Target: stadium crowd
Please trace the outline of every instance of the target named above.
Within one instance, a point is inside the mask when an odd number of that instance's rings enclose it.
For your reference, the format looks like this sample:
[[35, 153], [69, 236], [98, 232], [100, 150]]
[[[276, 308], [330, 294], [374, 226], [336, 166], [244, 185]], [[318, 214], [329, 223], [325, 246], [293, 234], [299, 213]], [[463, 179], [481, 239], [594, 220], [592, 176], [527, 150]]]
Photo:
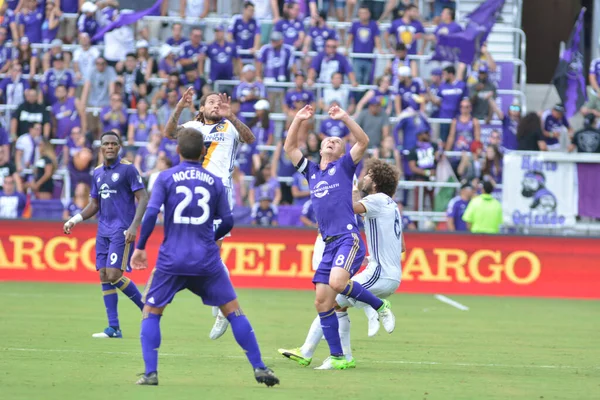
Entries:
[[[577, 135], [564, 115], [564, 107], [559, 104], [546, 111], [525, 114], [517, 101], [503, 111], [496, 102], [497, 88], [489, 76], [496, 72], [496, 63], [485, 42], [474, 65], [435, 63], [420, 69], [415, 57], [430, 54], [439, 36], [459, 31], [452, 0], [430, 0], [431, 10], [420, 10], [408, 0], [327, 1], [303, 0], [256, 0], [232, 5], [235, 15], [223, 17], [220, 23], [203, 23], [216, 10], [215, 0], [164, 1], [159, 15], [182, 18], [180, 23], [164, 22], [154, 18], [114, 29], [97, 38], [102, 29], [124, 13], [115, 0], [103, 0], [95, 3], [70, 0], [5, 0], [0, 10], [0, 123], [0, 218], [26, 218], [31, 212], [30, 200], [57, 202], [64, 190], [64, 175], [69, 177], [71, 201], [65, 205], [63, 219], [79, 213], [88, 200], [92, 169], [100, 162], [96, 140], [103, 131], [116, 130], [123, 140], [123, 157], [137, 166], [150, 191], [159, 172], [179, 163], [175, 141], [164, 137], [162, 130], [186, 87], [193, 86], [198, 97], [213, 90], [229, 92], [239, 115], [256, 135], [256, 143], [240, 145], [234, 172], [236, 206], [251, 211], [250, 223], [264, 226], [277, 225], [280, 206], [294, 205], [303, 210], [281, 224], [315, 225], [307, 183], [281, 150], [294, 112], [311, 103], [319, 113], [301, 147], [308, 158], [318, 162], [320, 141], [327, 136], [342, 137], [350, 147], [353, 141], [344, 125], [327, 117], [329, 107], [336, 104], [349, 111], [370, 137], [370, 154], [400, 168], [403, 181], [431, 182], [447, 180], [437, 173], [442, 165], [463, 184], [456, 197], [455, 189], [437, 190], [429, 185], [411, 195], [405, 188], [397, 191], [398, 206], [415, 210], [422, 201], [426, 209], [448, 209], [447, 230], [468, 230], [462, 216], [472, 196], [483, 192], [483, 183], [502, 184], [502, 155], [509, 150], [600, 152], [600, 134], [593, 119], [600, 115], [600, 102], [595, 96], [582, 109], [587, 125]], [[592, 89], [599, 91], [600, 62], [594, 62], [589, 72]], [[500, 121], [486, 140], [482, 139], [481, 124]], [[334, 29], [328, 25], [331, 20], [352, 21], [349, 29]], [[193, 106], [181, 115], [180, 124], [193, 118], [197, 109]], [[591, 148], [581, 133], [596, 135], [596, 148]], [[441, 118], [452, 122], [432, 125], [429, 118]], [[415, 223], [404, 217], [405, 229], [416, 229]], [[394, 54], [391, 60], [377, 60], [379, 54]], [[77, 18], [65, 18], [63, 14], [77, 14]], [[363, 90], [364, 85], [373, 85], [374, 89]]]

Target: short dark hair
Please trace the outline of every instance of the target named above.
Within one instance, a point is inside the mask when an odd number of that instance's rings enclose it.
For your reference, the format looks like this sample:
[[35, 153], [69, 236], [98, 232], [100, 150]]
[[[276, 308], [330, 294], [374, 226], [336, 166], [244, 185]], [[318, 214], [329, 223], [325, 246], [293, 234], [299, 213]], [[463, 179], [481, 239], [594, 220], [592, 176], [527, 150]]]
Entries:
[[244, 8], [245, 9], [249, 7], [254, 7], [254, 3], [253, 3], [250, 1], [245, 1], [243, 6]]
[[489, 181], [484, 181], [483, 184], [483, 189], [484, 193], [489, 194], [491, 194], [492, 193], [494, 189], [494, 185]]
[[134, 53], [127, 53], [126, 56], [126, 58], [137, 58], [136, 54]]
[[398, 51], [406, 51], [407, 49], [406, 45], [404, 43], [400, 42], [396, 44], [395, 50]]
[[106, 136], [114, 136], [116, 137], [119, 144], [120, 146], [121, 142], [121, 138], [120, 135], [113, 131], [107, 131], [103, 133], [102, 132], [100, 139], [101, 143], [102, 141], [102, 139]]
[[195, 129], [191, 128], [182, 128], [177, 130], [177, 140], [179, 149], [179, 153], [184, 159], [193, 160], [197, 160], [201, 157], [204, 147], [204, 141], [203, 137], [201, 133]]
[[418, 6], [414, 4], [410, 3], [412, 4], [407, 5], [405, 9], [404, 10], [405, 12], [413, 9], [418, 9]]
[[456, 74], [456, 70], [454, 66], [451, 65], [446, 67], [445, 66], [444, 71], [447, 73], [455, 75]]
[[379, 159], [369, 159], [365, 166], [365, 170], [369, 176], [370, 175], [373, 182], [377, 186], [377, 191], [385, 194], [393, 198], [396, 192], [398, 185], [400, 173], [397, 168]]
[[454, 9], [451, 7], [450, 7], [447, 6], [442, 9], [447, 10], [448, 10], [450, 14], [453, 21], [455, 20], [455, 14], [456, 14]]

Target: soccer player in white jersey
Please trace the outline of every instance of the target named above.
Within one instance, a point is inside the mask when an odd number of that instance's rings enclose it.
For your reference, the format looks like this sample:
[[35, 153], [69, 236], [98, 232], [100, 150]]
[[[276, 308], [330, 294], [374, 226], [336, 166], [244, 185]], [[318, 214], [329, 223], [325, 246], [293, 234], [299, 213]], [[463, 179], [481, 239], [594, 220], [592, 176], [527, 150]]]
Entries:
[[[204, 144], [207, 150], [202, 163], [202, 167], [222, 179], [228, 198], [231, 210], [233, 208], [232, 179], [231, 175], [233, 171], [237, 153], [240, 143], [246, 143], [250, 144], [255, 141], [255, 137], [250, 128], [238, 119], [231, 109], [229, 97], [225, 94], [209, 93], [200, 98], [199, 111], [194, 120], [184, 123], [182, 127], [196, 129], [204, 136]], [[194, 94], [193, 88], [189, 87], [178, 103], [174, 112], [165, 127], [165, 134], [169, 136], [176, 132], [178, 123], [181, 113], [192, 105]], [[218, 307], [213, 307], [213, 316], [217, 317], [209, 336], [212, 340], [216, 340], [224, 334], [229, 324], [228, 320], [221, 312]], [[215, 220], [215, 231], [221, 221]], [[223, 237], [216, 242], [221, 247]]]
[[[353, 208], [355, 213], [364, 216], [369, 255], [369, 262], [365, 270], [352, 277], [352, 281], [357, 282], [379, 298], [386, 298], [393, 294], [399, 286], [401, 278], [401, 254], [405, 249], [402, 227], [402, 220], [396, 204], [392, 197], [395, 193], [399, 178], [399, 171], [394, 167], [378, 159], [371, 159], [364, 168], [367, 172], [361, 183], [363, 199], [356, 185], [353, 191]], [[352, 356], [350, 341], [350, 321], [347, 312], [347, 308], [352, 306], [366, 310], [373, 309], [366, 304], [340, 294], [336, 298], [336, 312], [339, 323], [339, 330], [343, 353], [351, 367], [355, 367], [356, 363]], [[303, 366], [311, 365], [312, 357], [323, 334], [318, 316], [313, 322], [303, 346], [295, 349], [278, 349], [281, 354]], [[374, 320], [379, 328], [377, 313], [374, 309], [375, 316]], [[377, 331], [372, 334], [370, 326], [370, 336], [374, 335]], [[371, 321], [371, 316], [367, 314]]]

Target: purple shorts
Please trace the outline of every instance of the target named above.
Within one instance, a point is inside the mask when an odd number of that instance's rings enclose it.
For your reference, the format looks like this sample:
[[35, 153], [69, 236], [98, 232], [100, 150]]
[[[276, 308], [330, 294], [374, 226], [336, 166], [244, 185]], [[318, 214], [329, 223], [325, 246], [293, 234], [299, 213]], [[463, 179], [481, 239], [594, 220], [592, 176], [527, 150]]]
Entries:
[[111, 237], [107, 237], [97, 236], [96, 241], [96, 270], [99, 270], [103, 268], [118, 268], [124, 271], [131, 272], [130, 261], [135, 243], [125, 244], [125, 235], [121, 232], [120, 234], [116, 234]]
[[329, 284], [329, 278], [332, 268], [337, 267], [342, 268], [349, 272], [351, 277], [357, 273], [360, 268], [366, 253], [365, 245], [360, 237], [356, 232], [349, 234], [345, 234], [329, 243], [325, 243], [325, 248], [322, 259], [313, 278], [313, 283], [320, 283]]
[[235, 300], [237, 296], [227, 273], [224, 268], [219, 268], [217, 272], [212, 272], [207, 275], [197, 275], [189, 276], [168, 274], [155, 268], [152, 273], [148, 281], [142, 297], [142, 302], [147, 305], [154, 307], [164, 307], [172, 301], [176, 293], [184, 289], [188, 289], [193, 293], [202, 298], [203, 304], [211, 306], [220, 306]]

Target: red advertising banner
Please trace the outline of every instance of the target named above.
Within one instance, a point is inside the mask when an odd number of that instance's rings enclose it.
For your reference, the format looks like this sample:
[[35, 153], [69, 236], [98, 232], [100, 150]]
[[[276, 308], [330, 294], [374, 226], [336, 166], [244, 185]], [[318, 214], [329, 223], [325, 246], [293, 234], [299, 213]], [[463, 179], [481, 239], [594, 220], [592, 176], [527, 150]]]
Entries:
[[[482, 295], [559, 297], [600, 299], [600, 246], [598, 240], [582, 238], [511, 236], [489, 236], [408, 232], [404, 235], [408, 251], [403, 255], [401, 292]], [[99, 282], [95, 269], [95, 224], [78, 224], [69, 236], [62, 235], [62, 222], [0, 221], [0, 280], [7, 281]], [[311, 262], [315, 232], [310, 230], [274, 228], [235, 228], [232, 237], [223, 242], [222, 257], [229, 269], [235, 286], [250, 288], [313, 289]], [[147, 246], [150, 265], [154, 265], [163, 234], [162, 227], [157, 227]], [[150, 271], [133, 271], [130, 276], [139, 284], [145, 283]]]

